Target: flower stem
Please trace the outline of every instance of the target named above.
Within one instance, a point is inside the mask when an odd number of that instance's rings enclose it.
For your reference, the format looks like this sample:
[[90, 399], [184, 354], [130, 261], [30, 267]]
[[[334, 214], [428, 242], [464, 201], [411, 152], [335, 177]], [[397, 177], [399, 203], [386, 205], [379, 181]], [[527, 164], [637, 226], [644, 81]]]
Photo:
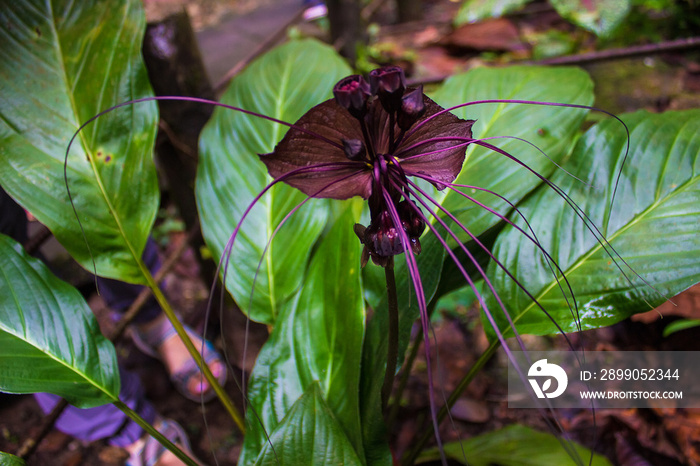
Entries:
[[399, 322], [397, 292], [394, 271], [394, 261], [392, 256], [384, 269], [387, 289], [387, 293], [389, 322], [389, 332], [386, 370], [381, 392], [382, 410], [386, 410], [393, 385], [397, 365], [398, 353], [398, 344]]
[[[491, 358], [500, 345], [499, 340], [494, 340], [485, 351], [481, 354], [479, 358], [470, 369], [468, 373], [463, 377], [448, 399], [446, 404], [441, 409], [438, 414], [438, 422], [442, 421], [449, 410], [459, 398], [463, 392], [478, 373]], [[433, 433], [430, 429], [425, 429], [421, 437], [413, 444], [413, 448], [404, 455], [401, 460], [401, 466], [413, 465], [416, 459]]]
[[[387, 423], [387, 428], [390, 429], [398, 414], [401, 399], [408, 382], [412, 368], [418, 353], [423, 337], [422, 328], [418, 327], [418, 332], [412, 342], [409, 355], [402, 364], [400, 381], [396, 391], [394, 399], [389, 411]], [[432, 316], [436, 302], [434, 299], [428, 306], [428, 313], [429, 317]]]
[[153, 294], [164, 313], [172, 324], [178, 335], [208, 382], [217, 395], [223, 405], [241, 432], [245, 434], [245, 426], [241, 415], [230, 398], [220, 385], [203, 359], [199, 351], [192, 342], [168, 301], [160, 289], [152, 275], [142, 260], [139, 259], [138, 264], [141, 271], [147, 282], [148, 287], [152, 290]]
[[154, 438], [162, 445], [173, 453], [178, 458], [186, 464], [190, 466], [197, 466], [197, 463], [179, 448], [154, 428], [151, 424], [146, 421], [124, 403], [118, 400], [112, 403], [141, 427], [150, 435]]

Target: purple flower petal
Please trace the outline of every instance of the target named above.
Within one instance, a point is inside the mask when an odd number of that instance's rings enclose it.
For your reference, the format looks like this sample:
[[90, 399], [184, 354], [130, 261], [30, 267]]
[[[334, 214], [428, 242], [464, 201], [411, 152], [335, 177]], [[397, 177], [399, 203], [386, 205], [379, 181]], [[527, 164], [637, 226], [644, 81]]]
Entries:
[[[285, 136], [272, 153], [260, 155], [261, 159], [266, 166], [270, 175], [275, 178], [300, 168], [321, 165], [318, 169], [311, 168], [284, 181], [290, 185], [311, 196], [321, 191], [323, 187], [331, 185], [316, 197], [339, 199], [347, 199], [357, 195], [367, 199], [371, 193], [371, 172], [365, 163], [349, 161], [342, 144], [342, 140], [362, 140], [363, 136], [358, 120], [333, 100], [328, 100], [314, 107], [298, 120]], [[334, 144], [329, 141], [338, 142]]]
[[[472, 139], [472, 133], [471, 129], [475, 120], [463, 120], [448, 112], [436, 116], [427, 124], [421, 126], [400, 144], [396, 152], [402, 166], [407, 170], [427, 175], [434, 179], [448, 183], [456, 179], [462, 168], [465, 156], [465, 150], [464, 139]], [[425, 112], [418, 122], [423, 121], [442, 111], [444, 109], [424, 94]], [[441, 189], [445, 186], [437, 186]]]

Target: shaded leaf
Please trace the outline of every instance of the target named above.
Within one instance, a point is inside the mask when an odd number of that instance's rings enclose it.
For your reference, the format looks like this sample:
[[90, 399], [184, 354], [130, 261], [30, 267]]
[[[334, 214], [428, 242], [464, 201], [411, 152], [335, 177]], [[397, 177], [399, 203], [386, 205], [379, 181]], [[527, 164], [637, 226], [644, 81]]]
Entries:
[[360, 368], [365, 314], [359, 265], [361, 245], [353, 233], [352, 226], [358, 214], [357, 209], [351, 208], [347, 205], [345, 214], [336, 220], [314, 255], [302, 288], [295, 298], [284, 306], [269, 340], [262, 349], [251, 377], [248, 396], [251, 406], [247, 414], [249, 425], [253, 426], [246, 435], [239, 464], [251, 464], [267, 442], [260, 421], [268, 433], [275, 430], [310, 384], [317, 382], [330, 409], [359, 457], [364, 457], [360, 430], [359, 399]]
[[466, 0], [461, 6], [454, 21], [457, 26], [465, 23], [476, 22], [490, 18], [496, 18], [518, 9], [532, 0]]
[[110, 106], [151, 94], [140, 50], [145, 24], [143, 10], [140, 1], [109, 2], [89, 1], [83, 2], [26, 0], [2, 3], [0, 11], [0, 93], [4, 98], [0, 110], [0, 184], [19, 203], [50, 229], [76, 260], [89, 270], [93, 270], [92, 257], [99, 275], [131, 282], [144, 282], [135, 259], [139, 259], [156, 214], [159, 194], [152, 154], [157, 118], [155, 103], [143, 103], [117, 110], [101, 117], [83, 130], [75, 141], [68, 159], [68, 183], [89, 244], [89, 252], [67, 194], [63, 168], [65, 152], [70, 138], [83, 122]]
[[[541, 187], [522, 207], [543, 246], [555, 259], [570, 281], [578, 303], [580, 323], [583, 329], [608, 326], [633, 314], [646, 311], [665, 300], [663, 296], [672, 296], [700, 281], [700, 237], [697, 233], [700, 215], [700, 110], [657, 114], [639, 112], [622, 117], [632, 133], [630, 152], [621, 175], [612, 212], [609, 207], [617, 175], [624, 156], [626, 136], [619, 123], [613, 120], [604, 121], [588, 131], [578, 144], [566, 168], [574, 175], [594, 185], [594, 190], [562, 173], [556, 173], [551, 180], [573, 198], [632, 269], [652, 286], [646, 285], [625, 266], [620, 266], [634, 284], [629, 283], [613, 261], [566, 203], [549, 188]], [[542, 255], [516, 230], [509, 228], [498, 238], [495, 254], [516, 277], [541, 303], [565, 331], [576, 330], [575, 320]], [[515, 284], [492, 266], [490, 270], [491, 278], [522, 333], [546, 334], [556, 332], [553, 324]]]
[[630, 11], [631, 4], [629, 0], [549, 0], [552, 5], [562, 17], [592, 32], [601, 37], [607, 37], [620, 25]]
[[[269, 238], [287, 213], [307, 197], [293, 187], [279, 184], [261, 199], [244, 222], [233, 249], [225, 285], [240, 306], [254, 320], [270, 324], [274, 323], [282, 308], [294, 294], [304, 279], [304, 273], [311, 250], [324, 226], [328, 212], [326, 200], [312, 200], [292, 216], [280, 230], [269, 247], [258, 271], [258, 266]], [[197, 174], [196, 193], [204, 237], [216, 258], [220, 258], [231, 235], [248, 205], [272, 180], [257, 154], [269, 153], [285, 134], [288, 127], [219, 107], [203, 131], [200, 142], [200, 161]], [[235, 78], [222, 98], [222, 102], [290, 122], [296, 121], [311, 107], [330, 97], [333, 85], [342, 77], [350, 73], [349, 68], [331, 48], [311, 40], [291, 42], [269, 52], [251, 64], [245, 71]]]
[[[567, 444], [565, 440], [558, 438], [551, 434], [537, 431], [522, 425], [515, 424], [497, 431], [477, 436], [462, 442], [453, 442], [444, 445], [444, 450], [447, 457], [469, 466], [487, 466], [495, 464], [503, 466], [514, 466], [567, 465], [588, 464], [592, 454], [590, 450], [576, 443]], [[418, 463], [440, 459], [439, 453], [435, 448], [424, 452], [419, 458]], [[599, 466], [610, 466], [610, 462], [603, 456], [596, 454], [592, 456], [592, 465]]]
[[341, 427], [325, 400], [319, 384], [314, 382], [310, 385], [306, 391], [291, 407], [288, 413], [282, 421], [270, 435], [270, 442], [266, 443], [255, 464], [260, 466], [267, 465], [363, 465], [347, 436]]
[[[593, 89], [591, 80], [585, 72], [576, 68], [555, 68], [515, 66], [501, 69], [480, 68], [450, 78], [433, 96], [440, 105], [448, 107], [471, 101], [491, 99], [515, 99], [571, 103], [589, 105], [593, 104]], [[452, 111], [458, 116], [477, 120], [473, 127], [474, 137], [509, 136], [524, 138], [537, 146], [553, 160], [560, 163], [571, 150], [576, 135], [586, 114], [585, 110], [562, 107], [548, 107], [519, 104], [480, 104]], [[495, 152], [472, 145], [467, 150], [465, 163], [456, 183], [488, 188], [516, 203], [542, 182], [520, 165]], [[476, 236], [500, 221], [497, 217], [467, 200], [457, 193], [447, 190], [441, 205], [451, 212]], [[510, 139], [486, 141], [507, 151], [545, 177], [556, 170], [556, 166], [537, 150], [523, 142]], [[511, 209], [505, 202], [489, 194], [466, 188], [461, 190], [502, 214], [506, 213]], [[462, 231], [455, 230], [464, 242], [470, 237]]]
[[0, 234], [0, 391], [11, 393], [25, 393], [48, 392], [61, 396], [74, 405], [83, 408], [96, 406], [115, 401], [119, 395], [120, 384], [114, 347], [100, 332], [96, 319], [78, 291], [54, 276], [42, 262], [27, 255], [18, 243], [6, 236]]

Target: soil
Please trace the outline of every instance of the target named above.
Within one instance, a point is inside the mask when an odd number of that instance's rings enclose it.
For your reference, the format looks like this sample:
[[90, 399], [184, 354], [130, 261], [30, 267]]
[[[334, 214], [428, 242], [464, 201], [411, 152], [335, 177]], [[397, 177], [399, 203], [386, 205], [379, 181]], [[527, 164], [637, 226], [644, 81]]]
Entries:
[[[382, 23], [374, 43], [378, 61], [408, 63], [414, 81], [426, 81], [474, 66], [490, 56], [501, 63], [530, 57], [531, 49], [523, 37], [551, 26], [575, 35], [582, 48], [592, 47], [593, 38], [575, 31], [548, 9], [480, 26], [478, 42], [469, 39], [473, 32], [456, 30], [450, 25], [457, 4], [447, 1], [425, 1], [430, 10], [423, 21], [400, 26]], [[558, 420], [579, 442], [607, 456], [615, 464], [700, 465], [700, 411], [687, 409], [629, 410], [596, 411], [597, 443], [590, 441], [594, 421], [589, 412], [571, 411]], [[596, 82], [598, 105], [616, 113], [644, 108], [654, 111], [697, 107], [700, 102], [700, 66], [697, 54], [675, 53], [585, 66]], [[122, 364], [141, 375], [149, 398], [161, 414], [181, 422], [189, 434], [196, 455], [210, 462], [213, 452], [220, 466], [235, 465], [243, 440], [217, 400], [206, 405], [206, 410], [182, 397], [173, 388], [161, 363], [140, 353], [126, 337], [115, 344]], [[585, 332], [573, 338], [588, 349], [700, 351], [700, 327], [679, 332], [669, 339], [661, 335], [667, 324], [681, 317], [700, 318], [700, 285], [672, 299], [677, 306], [668, 304], [608, 328]], [[444, 422], [442, 432], [444, 441], [472, 436], [518, 422], [546, 431], [546, 424], [537, 411], [507, 409], [500, 352], [469, 386], [453, 411], [454, 428]], [[436, 377], [447, 392], [454, 387], [487, 345], [478, 316], [478, 307], [457, 306], [441, 310], [435, 329], [441, 364]], [[226, 387], [241, 410], [243, 403], [235, 382], [252, 369], [257, 354], [267, 338], [268, 328], [253, 323], [249, 328], [247, 358], [242, 362], [245, 318], [232, 303], [227, 303], [222, 316], [211, 316], [206, 333], [219, 349], [224, 347], [233, 365]], [[86, 444], [54, 430], [47, 435], [27, 464], [32, 465], [120, 465], [125, 459], [124, 451], [101, 442]], [[168, 294], [188, 324], [202, 332], [209, 286], [199, 278], [199, 267], [191, 250], [187, 250], [169, 276]], [[425, 360], [419, 351], [391, 438], [397, 458], [426, 427], [423, 413], [428, 404]], [[44, 417], [31, 396], [0, 395], [0, 451], [15, 453], [24, 441], [34, 435]], [[150, 20], [159, 18], [175, 9], [186, 7], [196, 29], [210, 27], [232, 12], [240, 14], [262, 5], [257, 0], [147, 0], [146, 7]], [[86, 296], [106, 331], [114, 324], [101, 298], [90, 293], [88, 278]], [[569, 348], [561, 337], [530, 338], [527, 344], [554, 349]], [[170, 233], [162, 252], [167, 255], [185, 236], [181, 233]], [[381, 6], [375, 18], [391, 18], [390, 5]]]

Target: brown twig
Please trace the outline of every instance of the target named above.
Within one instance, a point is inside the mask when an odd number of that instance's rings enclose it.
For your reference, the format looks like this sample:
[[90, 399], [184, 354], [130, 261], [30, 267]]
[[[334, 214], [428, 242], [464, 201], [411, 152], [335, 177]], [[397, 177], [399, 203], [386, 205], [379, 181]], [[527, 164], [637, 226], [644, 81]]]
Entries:
[[42, 419], [39, 430], [34, 437], [30, 437], [23, 442], [16, 454], [19, 458], [26, 460], [35, 452], [38, 445], [51, 430], [53, 426], [68, 405], [67, 401], [61, 399], [49, 414]]
[[[26, 460], [35, 452], [39, 444], [43, 439], [51, 430], [58, 419], [69, 404], [62, 398], [49, 414], [43, 418], [38, 431], [34, 436], [25, 440], [17, 451], [16, 456]], [[122, 317], [112, 333], [108, 338], [113, 342], [122, 336], [126, 328], [141, 309], [151, 294], [151, 289], [145, 286], [132, 304]], [[165, 275], [171, 271], [189, 244], [190, 239], [200, 232], [198, 224], [188, 232], [187, 238], [167, 257], [154, 279], [159, 282], [163, 279]]]
[[647, 55], [683, 50], [689, 50], [700, 48], [700, 37], [691, 37], [682, 39], [661, 42], [657, 44], [650, 44], [605, 50], [575, 55], [552, 58], [537, 61], [536, 64], [547, 65], [559, 65], [582, 64], [617, 59], [630, 58]]
[[26, 241], [22, 246], [29, 255], [33, 255], [37, 252], [44, 242], [50, 238], [52, 234], [50, 230], [44, 225], [40, 224], [39, 230]]
[[[534, 61], [519, 62], [524, 64], [547, 65], [578, 65], [609, 60], [613, 60], [638, 57], [676, 51], [687, 50], [700, 49], [700, 37], [692, 37], [688, 38], [662, 42], [655, 44], [650, 44], [605, 50], [581, 54]], [[409, 80], [408, 84], [412, 86], [420, 84], [429, 84], [442, 82], [451, 75], [438, 75], [424, 78], [420, 80]]]

